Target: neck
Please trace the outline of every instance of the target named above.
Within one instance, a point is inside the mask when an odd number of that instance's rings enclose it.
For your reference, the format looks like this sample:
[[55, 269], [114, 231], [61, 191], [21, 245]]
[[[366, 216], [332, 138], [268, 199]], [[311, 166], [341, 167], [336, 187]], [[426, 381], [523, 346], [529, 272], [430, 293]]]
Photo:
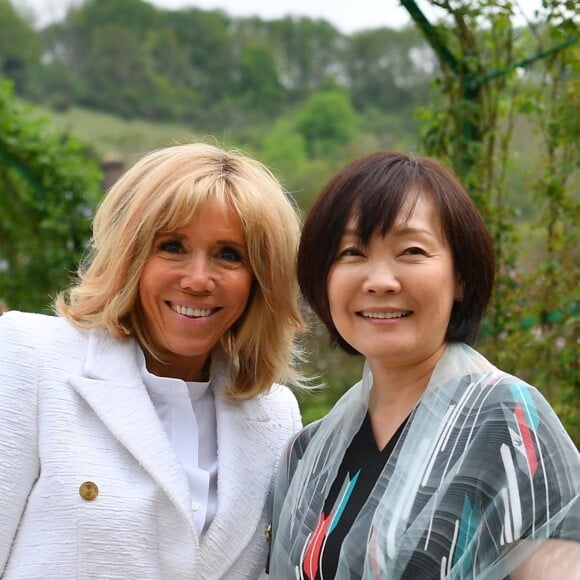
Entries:
[[170, 361], [166, 362], [157, 360], [150, 355], [146, 353], [146, 367], [149, 372], [160, 377], [175, 378], [187, 381], [203, 382], [209, 380], [209, 358], [201, 360], [194, 358], [186, 364], [181, 363], [175, 364]]
[[412, 408], [420, 398], [427, 386], [435, 367], [445, 352], [447, 345], [443, 344], [439, 349], [426, 358], [404, 366], [396, 366], [380, 361], [369, 361], [369, 365], [373, 375], [373, 385], [370, 393], [369, 406], [369, 412], [374, 412], [396, 408]]

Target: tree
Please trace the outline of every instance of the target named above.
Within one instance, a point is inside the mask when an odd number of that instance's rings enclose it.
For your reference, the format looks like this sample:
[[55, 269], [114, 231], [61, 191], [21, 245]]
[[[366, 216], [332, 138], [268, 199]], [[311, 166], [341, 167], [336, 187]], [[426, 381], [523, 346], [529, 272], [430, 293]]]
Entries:
[[285, 92], [279, 81], [276, 66], [272, 55], [266, 44], [251, 44], [244, 47], [240, 59], [239, 81], [237, 87], [245, 105], [251, 107], [257, 107], [264, 111], [274, 111], [284, 98]]
[[[400, 0], [421, 30], [438, 58], [441, 73], [439, 79], [443, 92], [447, 98], [445, 133], [439, 125], [431, 137], [437, 141], [431, 145], [447, 155], [456, 171], [465, 179], [476, 196], [487, 188], [490, 174], [488, 162], [496, 147], [501, 147], [501, 142], [497, 138], [499, 124], [502, 120], [501, 99], [517, 82], [517, 70], [570, 46], [579, 40], [576, 30], [563, 41], [547, 50], [538, 47], [536, 54], [520, 57], [522, 47], [517, 45], [518, 34], [513, 24], [514, 8], [511, 2], [500, 0], [458, 0], [431, 0], [430, 4], [445, 10], [454, 26], [435, 26], [427, 19], [414, 0]], [[567, 0], [549, 0], [553, 10], [558, 5], [568, 4]], [[477, 201], [485, 211], [485, 193]], [[426, 146], [431, 146], [427, 139]]]
[[0, 74], [11, 79], [20, 93], [25, 94], [30, 92], [34, 77], [34, 73], [38, 65], [41, 53], [41, 45], [37, 35], [33, 29], [15, 9], [9, 0], [0, 0]]
[[72, 137], [54, 132], [46, 120], [36, 116], [32, 109], [20, 104], [15, 98], [11, 85], [0, 81], [0, 296], [10, 308], [37, 311], [47, 308], [52, 294], [64, 286], [78, 263], [90, 234], [90, 217], [100, 194], [101, 172], [85, 147]]
[[435, 58], [432, 51], [421, 38], [417, 30], [410, 28], [404, 30], [382, 29], [363, 31], [352, 35], [345, 49], [344, 66], [348, 85], [351, 91], [353, 104], [357, 110], [365, 110], [371, 107], [388, 111], [401, 111], [411, 107], [419, 100], [426, 89], [436, 66]]
[[220, 10], [208, 12], [193, 8], [175, 13], [165, 13], [165, 22], [170, 32], [174, 35], [177, 45], [186, 58], [187, 71], [181, 78], [173, 77], [172, 81], [176, 84], [183, 83], [186, 87], [194, 89], [201, 97], [202, 110], [199, 117], [204, 118], [212, 107], [224, 98], [232, 88], [236, 61], [230, 32], [231, 22], [228, 16]]
[[[577, 240], [578, 203], [574, 200], [571, 176], [578, 171], [579, 147], [577, 115], [577, 87], [573, 80], [578, 71], [578, 29], [568, 0], [545, 1], [536, 22], [530, 22], [527, 29], [517, 29], [513, 23], [516, 4], [499, 0], [431, 0], [430, 4], [443, 10], [446, 17], [436, 27], [427, 19], [414, 0], [401, 0], [437, 55], [440, 67], [436, 83], [440, 97], [436, 106], [425, 107], [423, 145], [428, 153], [447, 160], [464, 182], [485, 218], [495, 241], [498, 267], [494, 297], [483, 328], [482, 350], [500, 365], [542, 388], [561, 415], [574, 438], [580, 441], [580, 421], [577, 365], [571, 352], [577, 346], [574, 335], [580, 303], [570, 272], [576, 245], [563, 244], [563, 235]], [[507, 203], [508, 169], [514, 162], [512, 143], [514, 128], [525, 117], [541, 130], [540, 164], [544, 169], [530, 176], [529, 182], [537, 197], [538, 219], [545, 227], [545, 260], [539, 258], [531, 271], [524, 271], [518, 262], [517, 209]]]
[[265, 29], [275, 54], [278, 67], [285, 86], [296, 101], [304, 98], [311, 93], [322, 89], [327, 79], [339, 73], [342, 67], [343, 58], [342, 47], [344, 43], [344, 37], [330, 24], [323, 20], [313, 20], [306, 18], [297, 18], [287, 17], [268, 24]]
[[312, 156], [327, 156], [340, 147], [344, 146], [355, 134], [357, 125], [357, 116], [351, 104], [347, 95], [343, 92], [337, 90], [319, 92], [312, 95], [306, 102], [297, 116], [296, 123], [297, 130], [305, 140], [308, 153]]

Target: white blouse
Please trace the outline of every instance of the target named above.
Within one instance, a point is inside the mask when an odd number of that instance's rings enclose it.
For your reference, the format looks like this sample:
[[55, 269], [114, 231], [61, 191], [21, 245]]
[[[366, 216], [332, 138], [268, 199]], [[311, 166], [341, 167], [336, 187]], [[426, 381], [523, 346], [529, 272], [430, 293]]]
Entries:
[[217, 431], [214, 395], [209, 382], [187, 382], [180, 379], [156, 376], [147, 370], [144, 354], [138, 346], [141, 374], [154, 406], [171, 444], [187, 475], [191, 494], [191, 506], [195, 525], [199, 534], [203, 534], [215, 516], [217, 505]]

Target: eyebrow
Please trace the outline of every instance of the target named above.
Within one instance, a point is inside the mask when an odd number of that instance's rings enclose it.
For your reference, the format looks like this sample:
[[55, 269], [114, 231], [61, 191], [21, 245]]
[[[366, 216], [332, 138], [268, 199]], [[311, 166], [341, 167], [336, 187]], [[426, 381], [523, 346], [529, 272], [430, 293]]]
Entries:
[[436, 235], [433, 232], [422, 228], [416, 228], [407, 226], [398, 228], [395, 225], [392, 229], [395, 234], [402, 236], [406, 235], [423, 234], [433, 237]]
[[[189, 237], [185, 234], [182, 234], [175, 230], [170, 230], [166, 231], [158, 231], [154, 238], [162, 238], [166, 237], [173, 238], [180, 240], [186, 239]], [[223, 238], [225, 239], [220, 239], [214, 241], [220, 245], [229, 245], [236, 246], [241, 248], [245, 248], [248, 244], [244, 241], [241, 242], [237, 240]]]
[[160, 230], [155, 234], [155, 238], [165, 237], [169, 237], [181, 239], [187, 237], [183, 234], [178, 233], [176, 230]]
[[242, 250], [247, 248], [247, 244], [232, 240], [217, 240], [217, 244], [220, 245], [229, 246], [233, 246]]
[[[388, 231], [392, 231], [395, 235], [400, 236], [420, 234], [424, 234], [431, 237], [435, 237], [434, 233], [428, 230], [421, 228], [417, 228], [406, 226], [398, 227], [395, 225]], [[343, 236], [349, 235], [358, 238], [359, 236], [358, 232], [356, 228], [348, 227], [343, 231]]]

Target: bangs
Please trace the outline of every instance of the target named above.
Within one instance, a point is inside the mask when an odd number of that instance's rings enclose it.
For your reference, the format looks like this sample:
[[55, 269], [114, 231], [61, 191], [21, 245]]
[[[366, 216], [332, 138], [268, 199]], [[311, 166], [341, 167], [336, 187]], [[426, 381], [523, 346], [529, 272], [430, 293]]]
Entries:
[[352, 218], [356, 225], [357, 234], [363, 244], [367, 244], [373, 235], [378, 234], [382, 236], [386, 235], [397, 221], [406, 222], [410, 219], [419, 198], [422, 192], [418, 187], [404, 183], [399, 180], [391, 184], [383, 183], [378, 190], [366, 189], [356, 195], [357, 202], [353, 209]]
[[206, 175], [192, 183], [188, 180], [178, 183], [172, 188], [167, 190], [160, 198], [158, 204], [151, 204], [151, 213], [152, 223], [156, 223], [158, 232], [176, 230], [188, 223], [210, 202], [216, 201], [224, 206], [233, 207], [238, 214], [240, 213], [232, 193], [233, 186], [221, 176]]

